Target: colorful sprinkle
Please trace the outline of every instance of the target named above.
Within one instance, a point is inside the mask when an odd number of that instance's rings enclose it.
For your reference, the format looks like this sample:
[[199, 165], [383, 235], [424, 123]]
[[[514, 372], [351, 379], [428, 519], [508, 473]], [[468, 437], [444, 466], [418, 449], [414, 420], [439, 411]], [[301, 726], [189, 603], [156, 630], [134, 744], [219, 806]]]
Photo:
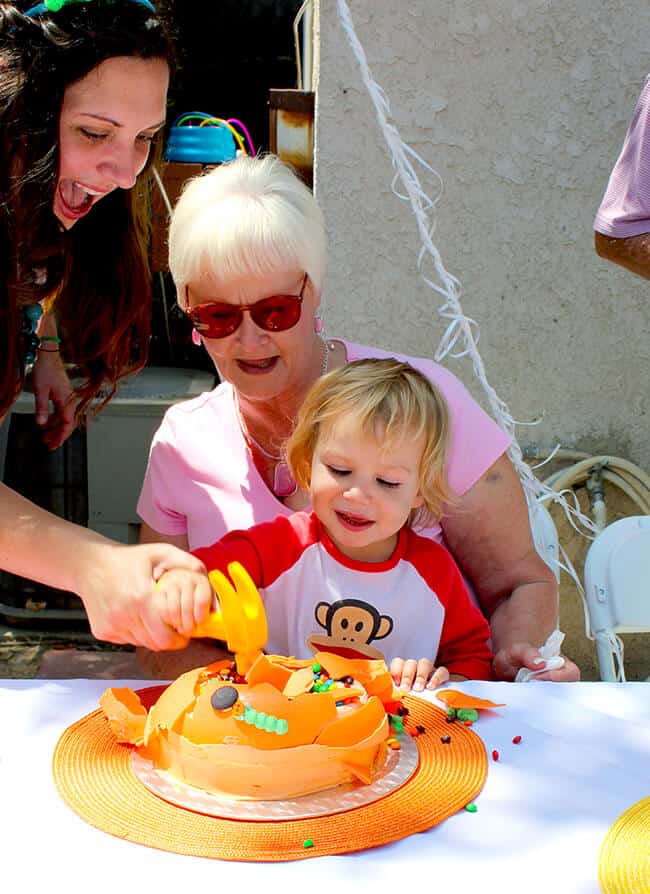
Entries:
[[516, 735], [512, 740], [513, 744], [518, 744], [520, 743], [522, 739], [521, 735]]
[[477, 808], [476, 804], [472, 803], [470, 803], [465, 806], [465, 810], [468, 812], [473, 813], [477, 812]]
[[416, 728], [418, 732], [418, 733], [423, 734], [426, 732], [425, 727], [422, 725], [418, 724], [417, 726], [416, 724]]
[[451, 736], [447, 735], [443, 736], [441, 736], [441, 742], [444, 744], [449, 744], [451, 741]]
[[492, 751], [492, 758], [495, 762], [499, 760], [499, 753], [496, 749]]
[[401, 733], [404, 729], [404, 723], [402, 719], [398, 716], [394, 715], [389, 715], [389, 720], [390, 724], [396, 733]]
[[306, 849], [312, 848], [314, 846], [314, 842], [313, 839], [308, 838], [303, 841], [303, 848]]

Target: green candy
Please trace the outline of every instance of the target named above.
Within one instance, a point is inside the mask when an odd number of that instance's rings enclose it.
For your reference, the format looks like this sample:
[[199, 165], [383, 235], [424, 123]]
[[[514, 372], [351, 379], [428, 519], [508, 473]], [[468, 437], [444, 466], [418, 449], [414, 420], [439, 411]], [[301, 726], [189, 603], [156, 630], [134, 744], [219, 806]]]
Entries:
[[457, 718], [461, 721], [470, 721], [474, 722], [479, 719], [479, 715], [477, 710], [472, 708], [467, 708], [463, 709], [457, 709]]

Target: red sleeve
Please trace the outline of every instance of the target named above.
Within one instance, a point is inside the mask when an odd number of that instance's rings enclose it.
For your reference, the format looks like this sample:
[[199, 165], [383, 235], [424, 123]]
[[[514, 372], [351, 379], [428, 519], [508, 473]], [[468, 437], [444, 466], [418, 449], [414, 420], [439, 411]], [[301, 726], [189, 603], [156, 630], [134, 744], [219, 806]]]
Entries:
[[450, 572], [446, 592], [438, 595], [445, 604], [445, 614], [436, 664], [446, 667], [450, 673], [458, 674], [473, 679], [492, 679], [492, 653], [488, 644], [490, 630], [488, 622], [472, 601], [460, 572], [449, 555]]
[[492, 655], [489, 645], [490, 631], [489, 624], [470, 596], [460, 571], [449, 551], [440, 544], [419, 536], [411, 531], [409, 535], [408, 558], [415, 566], [444, 608], [444, 617], [436, 663], [447, 668], [449, 672], [475, 679], [491, 679]]
[[262, 573], [262, 567], [259, 555], [246, 531], [237, 531], [228, 534], [223, 538], [210, 546], [195, 549], [191, 553], [204, 563], [208, 572], [218, 570], [226, 574], [228, 565], [235, 561], [239, 562], [246, 570], [257, 587], [261, 587]]
[[304, 550], [316, 537], [313, 515], [305, 513], [296, 513], [290, 517], [278, 516], [274, 520], [256, 525], [247, 530], [230, 532], [211, 546], [194, 549], [191, 553], [204, 562], [208, 572], [218, 569], [225, 573], [229, 563], [237, 561], [245, 568], [258, 588], [268, 586], [279, 576], [294, 565]]

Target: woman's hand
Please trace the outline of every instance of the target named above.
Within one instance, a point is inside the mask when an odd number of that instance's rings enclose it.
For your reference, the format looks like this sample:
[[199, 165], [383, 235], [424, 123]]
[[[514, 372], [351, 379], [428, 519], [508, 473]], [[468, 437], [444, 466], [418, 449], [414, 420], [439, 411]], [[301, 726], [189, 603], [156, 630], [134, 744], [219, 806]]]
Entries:
[[155, 651], [185, 648], [189, 638], [181, 635], [161, 618], [159, 605], [156, 600], [156, 583], [165, 571], [172, 569], [185, 569], [204, 578], [206, 587], [211, 591], [205, 568], [201, 562], [192, 555], [167, 544], [153, 544], [130, 546], [114, 543], [103, 538], [93, 539], [80, 549], [76, 565], [80, 572], [74, 582], [74, 588], [84, 603], [92, 631], [96, 638], [114, 643], [139, 645]]
[[112, 541], [92, 530], [76, 525], [46, 511], [0, 482], [0, 568], [56, 588], [76, 593], [83, 601], [93, 634], [99, 639], [121, 644], [130, 643], [156, 650], [183, 648], [188, 642], [161, 619], [156, 609], [154, 597], [156, 583], [165, 571], [172, 569], [187, 569], [208, 579], [204, 564], [192, 555], [171, 545], [157, 543], [129, 546]]
[[[36, 363], [32, 372], [31, 380], [35, 398], [35, 412], [37, 425], [41, 427], [45, 444], [51, 450], [57, 449], [70, 435], [75, 427], [75, 412], [77, 401], [59, 352], [48, 347], [38, 351]], [[54, 404], [54, 409], [50, 414], [50, 401]]]
[[[511, 646], [501, 649], [495, 656], [493, 662], [493, 670], [498, 680], [513, 681], [521, 667], [534, 671], [539, 671], [544, 667], [545, 662], [537, 648], [527, 643], [516, 643]], [[534, 680], [558, 682], [575, 682], [580, 680], [580, 671], [576, 664], [564, 656], [564, 664], [561, 668], [538, 674]]]
[[423, 658], [419, 660], [395, 658], [390, 665], [390, 672], [395, 686], [403, 690], [423, 691], [425, 689], [436, 689], [451, 679], [448, 671], [445, 667], [435, 667], [432, 661]]

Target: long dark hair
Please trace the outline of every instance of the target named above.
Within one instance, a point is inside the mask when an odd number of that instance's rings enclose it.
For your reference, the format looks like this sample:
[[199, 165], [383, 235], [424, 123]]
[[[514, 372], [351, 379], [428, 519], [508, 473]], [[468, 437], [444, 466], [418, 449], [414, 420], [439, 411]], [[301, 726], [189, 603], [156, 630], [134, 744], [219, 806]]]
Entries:
[[[58, 289], [55, 307], [67, 357], [79, 368], [83, 383], [76, 389], [80, 402], [77, 413], [80, 419], [98, 394], [102, 404], [114, 394], [119, 378], [143, 366], [147, 357], [151, 320], [151, 279], [148, 261], [149, 214], [148, 201], [152, 165], [161, 154], [160, 135], [156, 140], [145, 168], [132, 190], [115, 189], [69, 230], [63, 233], [51, 209], [58, 177], [58, 129], [64, 91], [105, 60], [118, 56], [164, 59], [173, 71], [174, 57], [169, 35], [158, 15], [136, 0], [92, 0], [34, 17], [24, 17], [13, 4], [0, 5], [0, 419], [10, 407], [24, 381], [23, 345], [20, 336], [20, 306], [38, 301]], [[35, 277], [34, 271], [45, 271], [45, 276]]]

